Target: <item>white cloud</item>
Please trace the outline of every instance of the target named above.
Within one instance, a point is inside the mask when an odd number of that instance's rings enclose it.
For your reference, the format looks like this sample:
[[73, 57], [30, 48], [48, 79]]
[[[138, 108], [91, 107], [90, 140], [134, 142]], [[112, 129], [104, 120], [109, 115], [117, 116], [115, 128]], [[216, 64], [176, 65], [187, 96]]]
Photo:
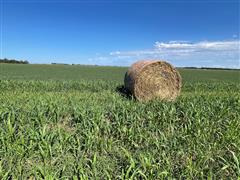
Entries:
[[198, 67], [202, 66], [215, 67], [217, 63], [218, 66], [231, 67], [236, 68], [240, 68], [240, 62], [239, 58], [240, 48], [240, 40], [225, 40], [223, 41], [204, 41], [196, 42], [180, 41], [158, 42], [155, 43], [152, 49], [139, 50], [131, 51], [117, 51], [109, 53], [110, 58], [113, 64], [121, 64], [125, 63], [125, 65], [129, 65], [133, 62], [139, 59], [164, 59], [169, 61], [178, 66], [198, 66]]
[[215, 51], [221, 51], [219, 52], [226, 51], [239, 51], [239, 41], [234, 40], [232, 41], [204, 41], [193, 43], [185, 41], [178, 41], [160, 42], [156, 42], [154, 45], [154, 49], [145, 50], [127, 51], [119, 52], [121, 51], [110, 52], [109, 55], [112, 56], [121, 56], [119, 55], [128, 56], [135, 56], [146, 55], [163, 54], [167, 54], [171, 53], [174, 54], [178, 53], [178, 55], [183, 55], [180, 53], [188, 53], [193, 52], [208, 51], [206, 52]]
[[227, 50], [227, 51], [231, 50], [235, 50], [239, 49], [239, 41], [233, 40], [231, 41], [204, 41], [193, 43], [189, 42], [185, 42], [171, 41], [167, 43], [161, 42], [157, 42], [155, 43], [155, 47], [160, 50], [168, 49], [177, 50], [185, 50], [196, 51], [200, 51], [205, 50], [210, 51], [214, 50], [215, 51], [220, 51]]

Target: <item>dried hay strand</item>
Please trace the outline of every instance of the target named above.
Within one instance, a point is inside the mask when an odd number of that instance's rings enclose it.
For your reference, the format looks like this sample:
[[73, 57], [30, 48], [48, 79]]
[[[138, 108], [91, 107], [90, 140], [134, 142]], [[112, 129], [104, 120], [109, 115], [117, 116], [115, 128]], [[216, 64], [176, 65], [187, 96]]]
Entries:
[[177, 70], [170, 64], [164, 61], [157, 60], [153, 61], [145, 60], [141, 60], [143, 61], [138, 61], [132, 65], [126, 73], [124, 81], [125, 88], [133, 94], [137, 100], [143, 101], [147, 101], [158, 98], [164, 100], [171, 100], [169, 101], [175, 100], [180, 93], [181, 89], [181, 77]]

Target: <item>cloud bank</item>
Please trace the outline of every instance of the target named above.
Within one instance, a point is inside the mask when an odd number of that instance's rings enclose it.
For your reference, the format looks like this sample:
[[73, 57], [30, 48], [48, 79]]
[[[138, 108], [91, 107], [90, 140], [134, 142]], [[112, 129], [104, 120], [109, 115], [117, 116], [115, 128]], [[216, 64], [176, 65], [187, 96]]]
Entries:
[[184, 66], [207, 67], [219, 67], [236, 68], [240, 68], [240, 62], [239, 58], [240, 48], [240, 40], [225, 40], [223, 41], [201, 41], [197, 42], [181, 41], [177, 41], [161, 42], [157, 41], [153, 46], [153, 48], [149, 49], [129, 51], [117, 51], [111, 52], [105, 56], [97, 57], [91, 60], [100, 62], [100, 64], [111, 65], [118, 65], [129, 66], [133, 62], [140, 59], [163, 59], [168, 61], [172, 63], [176, 66]]

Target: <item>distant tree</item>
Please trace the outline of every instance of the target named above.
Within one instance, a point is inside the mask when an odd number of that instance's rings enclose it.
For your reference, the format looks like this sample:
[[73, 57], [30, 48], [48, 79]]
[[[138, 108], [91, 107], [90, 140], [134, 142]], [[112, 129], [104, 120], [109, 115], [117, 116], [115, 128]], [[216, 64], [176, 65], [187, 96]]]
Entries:
[[30, 63], [26, 60], [19, 60], [11, 59], [3, 58], [5, 59], [0, 59], [0, 63], [4, 63], [15, 64], [28, 64]]

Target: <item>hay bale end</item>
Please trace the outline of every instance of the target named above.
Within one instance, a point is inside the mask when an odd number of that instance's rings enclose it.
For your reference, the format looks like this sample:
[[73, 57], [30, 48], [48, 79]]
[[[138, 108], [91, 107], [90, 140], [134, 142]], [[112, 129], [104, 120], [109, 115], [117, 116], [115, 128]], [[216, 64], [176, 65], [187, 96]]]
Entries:
[[131, 66], [125, 75], [124, 83], [126, 89], [132, 93], [138, 100], [142, 101], [146, 101], [158, 98], [164, 100], [171, 100], [169, 101], [175, 100], [180, 93], [181, 89], [181, 77], [178, 71], [170, 64], [164, 61], [158, 60], [151, 61], [147, 60], [141, 60], [143, 61], [138, 61]]

